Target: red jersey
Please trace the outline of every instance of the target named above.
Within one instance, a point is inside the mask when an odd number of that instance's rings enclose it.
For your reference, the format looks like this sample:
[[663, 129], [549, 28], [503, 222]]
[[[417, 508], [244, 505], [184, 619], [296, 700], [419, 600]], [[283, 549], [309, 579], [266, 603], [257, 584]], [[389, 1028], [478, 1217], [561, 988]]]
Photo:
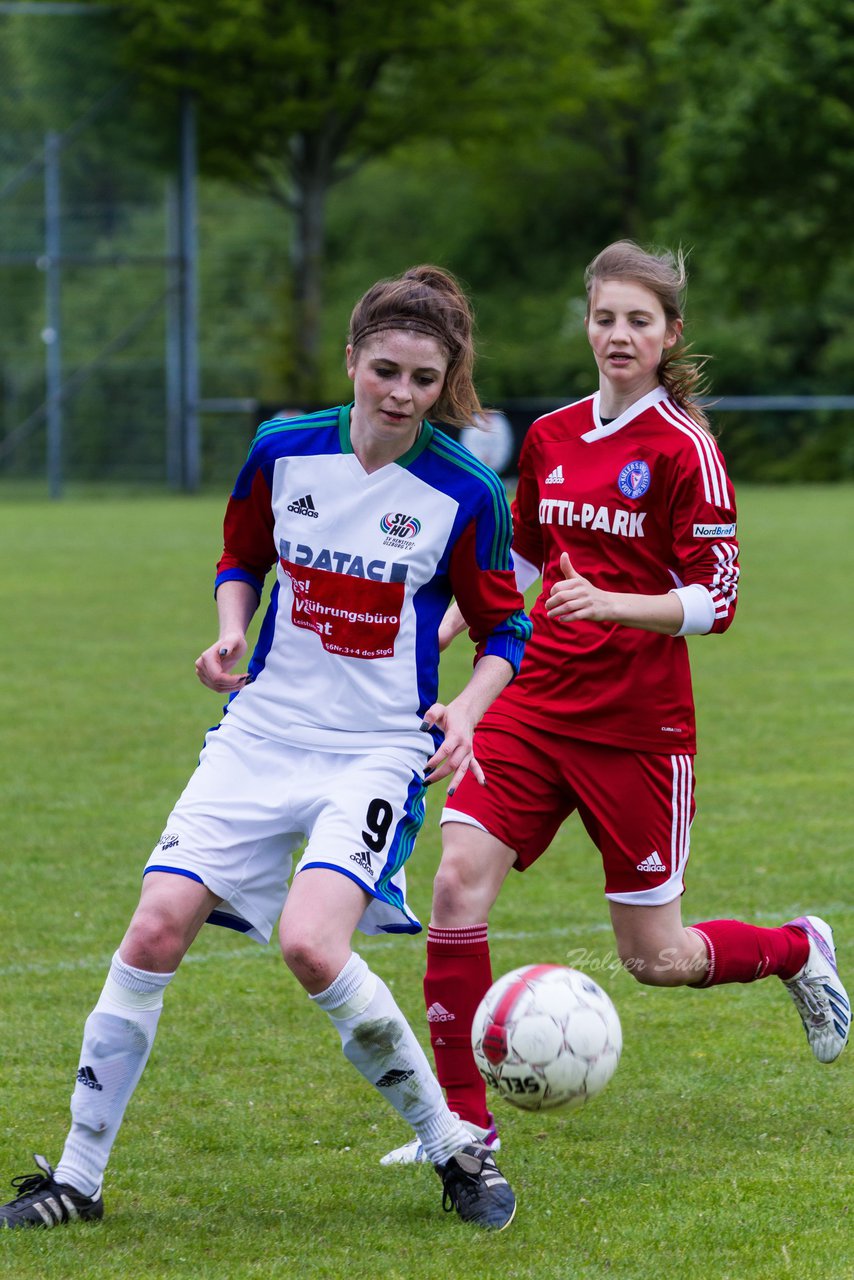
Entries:
[[606, 425], [601, 422], [598, 394], [539, 418], [528, 431], [521, 454], [518, 489], [513, 507], [515, 552], [543, 570], [543, 589], [530, 615], [534, 626], [519, 675], [487, 713], [489, 723], [508, 727], [531, 724], [552, 733], [640, 751], [693, 753], [696, 748], [694, 707], [686, 639], [610, 623], [550, 620], [544, 606], [553, 585], [561, 577], [560, 554], [568, 551], [574, 568], [599, 588], [612, 592], [658, 594], [694, 584], [708, 592], [715, 616], [711, 631], [724, 632], [734, 616], [738, 576], [735, 497], [718, 445], [659, 387]]

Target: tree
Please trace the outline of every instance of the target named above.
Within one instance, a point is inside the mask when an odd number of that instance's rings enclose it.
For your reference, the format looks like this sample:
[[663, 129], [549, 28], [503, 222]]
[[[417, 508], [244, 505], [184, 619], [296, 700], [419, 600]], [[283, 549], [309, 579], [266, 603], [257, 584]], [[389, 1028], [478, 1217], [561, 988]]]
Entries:
[[208, 172], [265, 192], [292, 216], [293, 315], [291, 341], [296, 356], [290, 391], [308, 402], [316, 397], [327, 205], [330, 188], [366, 162], [395, 148], [405, 160], [405, 142], [439, 134], [455, 140], [502, 137], [535, 126], [541, 112], [574, 95], [582, 107], [568, 62], [583, 64], [586, 37], [592, 29], [589, 8], [578, 0], [506, 0], [498, 7], [483, 0], [423, 0], [415, 7], [394, 0], [209, 0], [201, 18], [197, 0], [126, 0], [117, 13], [125, 35], [125, 59], [144, 84], [155, 90], [192, 89], [199, 105], [201, 162]]
[[666, 149], [667, 193], [677, 208], [673, 221], [715, 244], [722, 274], [738, 275], [746, 295], [799, 301], [814, 297], [849, 237], [854, 214], [854, 97], [850, 72], [854, 61], [854, 4], [849, 0], [766, 0], [754, 7], [739, 0], [688, 0], [674, 33], [672, 57], [682, 68], [682, 97]]

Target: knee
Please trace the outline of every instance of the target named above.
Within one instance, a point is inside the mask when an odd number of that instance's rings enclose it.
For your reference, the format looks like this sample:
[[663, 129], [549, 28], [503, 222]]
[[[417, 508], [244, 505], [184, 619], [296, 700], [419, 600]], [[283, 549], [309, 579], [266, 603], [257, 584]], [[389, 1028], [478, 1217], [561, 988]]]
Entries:
[[441, 861], [433, 881], [433, 911], [444, 914], [459, 909], [464, 909], [467, 896], [467, 887], [464, 866], [456, 859], [446, 855]]
[[640, 946], [619, 948], [619, 956], [622, 965], [641, 985], [659, 987], [675, 987], [701, 981], [702, 972], [683, 949], [677, 946], [666, 946], [656, 949]]
[[485, 876], [478, 874], [477, 867], [464, 856], [445, 853], [434, 878], [431, 917], [431, 923], [440, 927], [457, 928], [485, 922], [495, 898], [496, 892]]
[[132, 967], [151, 972], [170, 972], [177, 968], [183, 958], [188, 945], [184, 922], [158, 906], [140, 904], [133, 918], [120, 947], [120, 954], [123, 961]]
[[659, 966], [647, 956], [631, 951], [624, 953], [620, 951], [620, 961], [624, 969], [639, 983], [646, 986], [658, 986], [665, 985], [662, 979], [662, 974]]
[[314, 994], [326, 989], [337, 978], [338, 968], [331, 962], [326, 948], [312, 934], [291, 928], [286, 936], [281, 937], [281, 949], [283, 958], [287, 966], [301, 984], [310, 992]]

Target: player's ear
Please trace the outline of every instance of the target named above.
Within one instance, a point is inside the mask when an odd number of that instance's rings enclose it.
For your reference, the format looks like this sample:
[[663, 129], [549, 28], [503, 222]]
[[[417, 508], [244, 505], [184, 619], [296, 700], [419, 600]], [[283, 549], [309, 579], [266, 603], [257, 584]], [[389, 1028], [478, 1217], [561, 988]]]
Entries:
[[345, 349], [345, 360], [347, 375], [352, 381], [355, 375], [356, 357], [352, 344], [348, 343]]
[[668, 325], [663, 345], [664, 349], [670, 349], [678, 342], [682, 335], [683, 329], [683, 321], [680, 319], [676, 319]]

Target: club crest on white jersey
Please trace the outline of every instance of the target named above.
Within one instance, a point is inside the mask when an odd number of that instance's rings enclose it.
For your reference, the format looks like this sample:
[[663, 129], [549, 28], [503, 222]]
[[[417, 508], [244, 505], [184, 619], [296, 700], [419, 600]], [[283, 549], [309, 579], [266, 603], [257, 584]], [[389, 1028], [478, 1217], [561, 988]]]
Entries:
[[422, 523], [416, 516], [400, 512], [387, 512], [380, 521], [380, 530], [387, 535], [384, 540], [383, 545], [395, 548], [406, 548], [410, 542], [416, 538], [421, 531]]

